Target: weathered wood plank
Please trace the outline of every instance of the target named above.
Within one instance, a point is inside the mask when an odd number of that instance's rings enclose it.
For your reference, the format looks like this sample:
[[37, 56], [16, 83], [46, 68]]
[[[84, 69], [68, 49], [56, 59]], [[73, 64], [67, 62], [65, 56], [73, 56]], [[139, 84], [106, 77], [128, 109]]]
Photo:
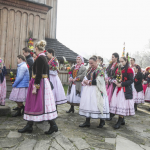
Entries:
[[8, 61], [5, 59], [6, 49], [6, 44], [7, 32], [8, 18], [8, 12], [7, 8], [3, 8], [2, 11], [2, 16], [1, 14], [2, 18], [2, 25], [1, 29], [2, 33], [1, 34], [2, 38], [0, 39], [1, 41], [1, 46], [0, 44], [1, 49], [0, 47], [1, 52], [1, 56], [0, 56], [4, 61]]
[[14, 31], [15, 14], [15, 11], [14, 10], [10, 10], [8, 14], [8, 19], [7, 34], [7, 39], [6, 43], [7, 41], [6, 48], [6, 53], [5, 60], [5, 64], [8, 69], [9, 65], [12, 65], [12, 60], [13, 46]]
[[28, 39], [27, 35], [27, 31], [28, 19], [28, 14], [27, 13], [23, 13], [21, 21], [21, 32], [20, 45], [19, 54], [23, 54], [22, 49], [22, 48], [26, 47], [27, 43], [26, 42], [27, 37]]
[[16, 60], [19, 53], [19, 49], [20, 39], [21, 26], [19, 25], [21, 25], [21, 21], [22, 13], [19, 11], [17, 11], [15, 15], [15, 27], [14, 36], [15, 34], [14, 39], [14, 44], [12, 56], [13, 60], [12, 58], [12, 69], [16, 69], [17, 67], [17, 61]]

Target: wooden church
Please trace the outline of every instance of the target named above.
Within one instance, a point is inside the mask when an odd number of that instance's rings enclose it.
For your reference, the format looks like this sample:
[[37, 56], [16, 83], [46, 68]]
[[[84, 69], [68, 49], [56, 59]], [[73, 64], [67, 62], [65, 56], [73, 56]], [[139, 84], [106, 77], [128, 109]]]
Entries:
[[[0, 0], [0, 57], [4, 60], [7, 70], [11, 64], [12, 68], [16, 70], [17, 66], [17, 55], [22, 54], [22, 49], [27, 46], [27, 38], [28, 40], [31, 32], [33, 36], [33, 39], [35, 39], [34, 44], [38, 41], [45, 38], [48, 44], [46, 48], [53, 48], [56, 52], [56, 58], [58, 54], [58, 60], [62, 62], [62, 58], [59, 56], [65, 56], [68, 61], [76, 62], [75, 61], [75, 57], [76, 59], [77, 54], [59, 42], [56, 38], [56, 33], [57, 13], [57, 0]], [[85, 61], [87, 62], [86, 58]]]
[[[31, 33], [34, 40], [34, 44], [38, 41], [42, 39], [46, 39], [47, 43], [46, 49], [51, 48], [53, 48], [60, 63], [64, 63], [63, 62], [62, 56], [66, 57], [67, 61], [71, 63], [75, 63], [77, 54], [65, 46], [56, 39], [56, 35], [57, 13], [57, 5], [58, 1], [56, 0], [0, 0], [0, 57], [4, 60], [7, 70], [8, 68], [7, 74], [8, 72], [7, 79], [7, 97], [9, 97], [9, 93], [12, 89], [12, 85], [10, 81], [9, 80], [9, 68], [10, 64], [12, 69], [14, 73], [16, 73], [17, 65], [17, 56], [22, 53], [22, 49], [28, 45], [27, 40], [30, 36]], [[67, 71], [60, 71], [59, 76], [63, 84], [67, 84], [68, 82], [68, 75]], [[85, 58], [85, 62], [89, 62], [86, 60]]]

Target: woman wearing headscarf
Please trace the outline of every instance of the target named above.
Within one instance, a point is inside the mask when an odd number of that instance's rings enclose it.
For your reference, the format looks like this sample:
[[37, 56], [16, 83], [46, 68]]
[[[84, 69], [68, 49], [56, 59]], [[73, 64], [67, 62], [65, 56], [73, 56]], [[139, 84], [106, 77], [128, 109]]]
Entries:
[[82, 85], [81, 82], [82, 82], [84, 77], [86, 74], [86, 67], [84, 65], [84, 60], [82, 56], [77, 56], [76, 61], [76, 65], [72, 67], [70, 73], [71, 71], [71, 74], [69, 80], [70, 84], [68, 89], [67, 100], [70, 105], [71, 105], [71, 107], [68, 112], [67, 110], [66, 113], [70, 113], [70, 112], [74, 113], [74, 106], [79, 106], [80, 102], [82, 89]]

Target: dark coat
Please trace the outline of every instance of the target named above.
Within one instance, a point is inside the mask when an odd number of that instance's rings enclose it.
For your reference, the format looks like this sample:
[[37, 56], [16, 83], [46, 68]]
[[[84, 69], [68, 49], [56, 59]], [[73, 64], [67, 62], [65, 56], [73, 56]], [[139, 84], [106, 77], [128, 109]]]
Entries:
[[33, 65], [33, 74], [36, 75], [35, 82], [33, 83], [41, 85], [40, 84], [40, 80], [41, 82], [42, 76], [43, 74], [47, 74], [49, 77], [48, 64], [47, 60], [45, 56], [41, 55], [42, 56], [39, 56], [36, 60]]
[[32, 76], [32, 68], [34, 61], [32, 56], [30, 55], [29, 54], [26, 58], [27, 63], [29, 66], [29, 68], [30, 80]]
[[[48, 62], [46, 57], [42, 55], [43, 56], [39, 56], [36, 60], [33, 65], [33, 74], [36, 74], [35, 82], [33, 83], [38, 84], [40, 84], [41, 78], [42, 80], [42, 75], [45, 74], [47, 74], [48, 78], [49, 79], [49, 67]], [[51, 86], [52, 91], [54, 89], [53, 85], [50, 81], [50, 79], [49, 81]]]
[[6, 67], [4, 66], [2, 70], [2, 73], [0, 73], [0, 79], [1, 83], [3, 83], [5, 75], [7, 74]]
[[143, 91], [142, 80], [143, 76], [141, 72], [138, 72], [135, 77], [134, 80], [134, 86], [137, 92], [139, 92]]
[[[111, 65], [110, 63], [106, 70], [107, 76], [111, 78], [109, 79], [116, 79], [116, 72], [118, 68], [118, 62], [112, 70], [111, 68], [113, 64], [112, 62]], [[110, 84], [113, 84], [113, 93], [116, 87], [116, 84], [111, 82], [109, 82], [108, 85], [109, 88]]]
[[125, 97], [128, 101], [128, 99], [133, 99], [133, 95], [132, 84], [134, 80], [133, 77], [134, 74], [132, 68], [128, 68], [127, 73], [128, 74], [125, 74], [125, 70], [126, 69], [122, 68], [122, 84], [121, 84], [123, 88], [124, 86], [124, 91]]

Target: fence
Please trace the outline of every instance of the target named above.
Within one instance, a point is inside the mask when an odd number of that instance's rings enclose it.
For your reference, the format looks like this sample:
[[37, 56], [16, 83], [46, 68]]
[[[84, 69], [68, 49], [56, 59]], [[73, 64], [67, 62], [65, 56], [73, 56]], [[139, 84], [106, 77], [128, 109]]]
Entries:
[[68, 78], [69, 80], [69, 75], [67, 71], [59, 71], [59, 74], [58, 75], [62, 83], [63, 84], [64, 84], [68, 85], [69, 83]]

